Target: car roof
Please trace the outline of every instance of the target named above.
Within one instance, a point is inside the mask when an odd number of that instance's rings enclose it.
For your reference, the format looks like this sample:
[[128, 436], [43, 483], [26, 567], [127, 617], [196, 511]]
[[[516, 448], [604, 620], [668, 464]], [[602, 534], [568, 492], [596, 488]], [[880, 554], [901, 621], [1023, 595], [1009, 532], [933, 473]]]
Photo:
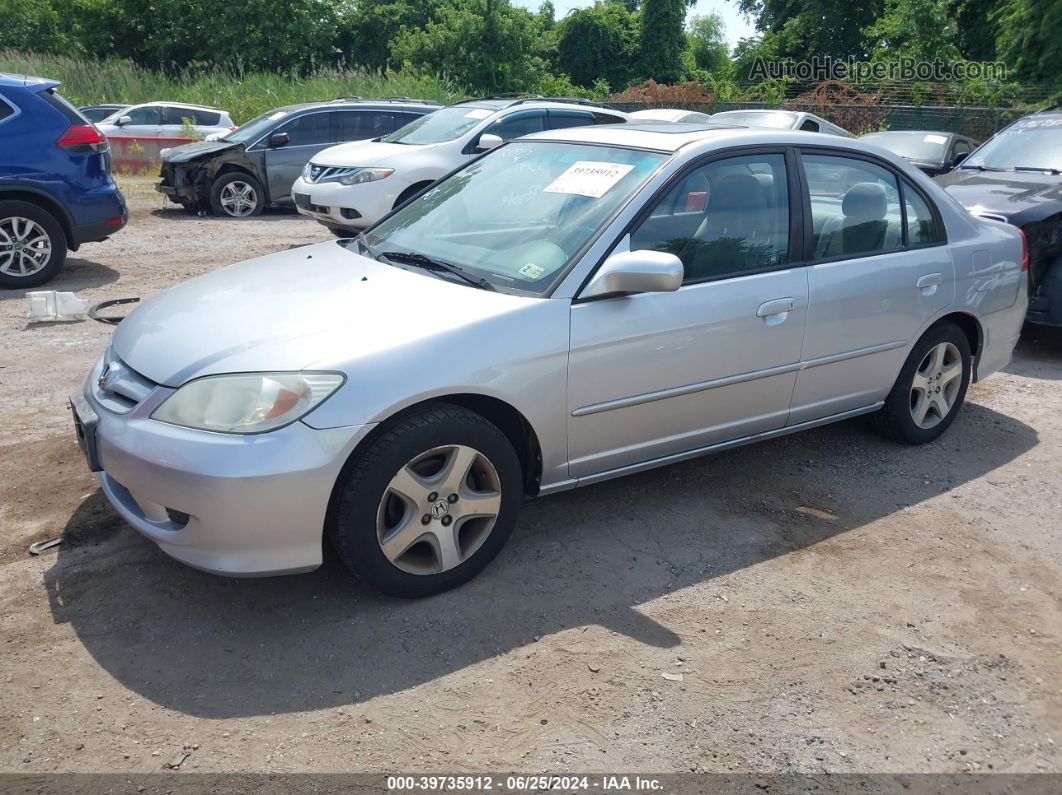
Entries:
[[172, 101], [149, 101], [151, 102], [137, 103], [125, 107], [167, 106], [200, 110], [217, 111], [223, 113], [227, 113], [227, 111], [216, 107], [210, 106]]
[[512, 97], [500, 96], [462, 100], [449, 107], [457, 106], [489, 109], [495, 112], [517, 106], [554, 107], [561, 109], [568, 109], [579, 108], [619, 114], [626, 118], [626, 114], [600, 103], [576, 97], [563, 97], [525, 96], [521, 95]]
[[436, 109], [442, 107], [442, 103], [432, 100], [401, 97], [390, 97], [374, 99], [370, 98], [350, 97], [331, 100], [297, 103], [276, 108], [272, 112], [283, 111], [287, 113], [295, 113], [303, 110], [330, 107], [341, 108], [345, 107], [362, 108], [370, 107], [389, 108], [425, 108]]
[[630, 113], [628, 118], [635, 119], [655, 119], [676, 120], [692, 113], [700, 113], [702, 112], [685, 109], [665, 108], [650, 108], [636, 111]]
[[0, 72], [0, 86], [7, 87], [28, 88], [38, 90], [42, 90], [59, 85], [61, 83], [55, 80], [27, 75], [11, 73], [4, 73]]
[[871, 136], [882, 136], [886, 135], [905, 136], [932, 135], [949, 136], [955, 136], [958, 134], [952, 132], [931, 130], [886, 130], [884, 131], [877, 131], [865, 134], [859, 137], [863, 138]]
[[831, 134], [807, 132], [797, 130], [729, 125], [710, 121], [703, 123], [630, 123], [622, 125], [600, 125], [570, 128], [534, 133], [519, 140], [543, 140], [610, 145], [674, 153], [690, 145], [709, 142], [719, 147], [744, 144], [755, 145], [794, 145], [815, 143], [865, 152], [879, 152], [873, 145], [860, 143], [858, 139]]

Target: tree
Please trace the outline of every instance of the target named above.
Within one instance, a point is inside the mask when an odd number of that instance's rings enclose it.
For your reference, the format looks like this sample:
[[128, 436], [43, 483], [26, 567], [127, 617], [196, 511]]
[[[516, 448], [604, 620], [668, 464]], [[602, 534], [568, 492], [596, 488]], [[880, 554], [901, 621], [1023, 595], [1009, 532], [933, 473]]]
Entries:
[[374, 70], [378, 70], [401, 65], [392, 61], [390, 45], [402, 28], [422, 29], [430, 22], [436, 19], [444, 0], [358, 0], [348, 24], [341, 33], [341, 50], [349, 62]]
[[998, 57], [1010, 66], [1021, 80], [1038, 82], [1049, 81], [1056, 84], [1062, 72], [1062, 49], [1058, 42], [1058, 32], [1062, 23], [1062, 4], [1055, 0], [1004, 0], [990, 16], [991, 21], [997, 26], [998, 34], [996, 41]]
[[391, 41], [390, 52], [391, 60], [447, 75], [461, 83], [493, 92], [522, 90], [536, 82], [544, 69], [543, 61], [534, 52], [540, 30], [536, 18], [525, 9], [512, 6], [509, 0], [453, 0], [439, 8], [437, 16], [421, 28], [404, 26]]
[[865, 30], [866, 39], [865, 46], [872, 59], [892, 61], [902, 57], [908, 57], [921, 62], [931, 62], [938, 59], [949, 61], [962, 60], [958, 47], [958, 33], [955, 21], [951, 18], [945, 5], [937, 0], [885, 0], [886, 4], [882, 15]]
[[883, 7], [883, 0], [738, 0], [739, 10], [756, 19], [756, 25], [775, 57], [804, 61], [816, 56], [843, 59], [850, 57], [864, 58], [866, 54], [864, 47], [864, 30], [875, 21]]
[[721, 18], [717, 13], [703, 16], [695, 16], [690, 19], [687, 26], [687, 41], [696, 68], [715, 74], [729, 70], [731, 61], [725, 36], [725, 28]]
[[54, 7], [46, 0], [0, 0], [0, 17], [3, 21], [0, 25], [0, 49], [13, 49], [23, 51], [48, 52], [62, 52], [68, 48], [70, 43], [62, 28], [59, 15]]
[[639, 32], [637, 15], [631, 12], [620, 2], [597, 2], [590, 7], [573, 11], [560, 22], [560, 37], [557, 44], [556, 65], [560, 72], [568, 75], [577, 86], [590, 87], [601, 77], [614, 89], [619, 90], [625, 87], [635, 75], [637, 65]]
[[685, 45], [684, 21], [686, 9], [686, 0], [644, 0], [641, 11], [642, 19], [642, 29], [640, 46], [641, 56], [641, 69], [643, 76], [659, 83], [679, 83], [685, 76], [682, 61], [682, 55]]
[[996, 56], [996, 42], [997, 32], [996, 27], [989, 14], [1000, 4], [1000, 0], [951, 0], [949, 15], [956, 21], [958, 30], [958, 45], [964, 59], [979, 61], [993, 61]]

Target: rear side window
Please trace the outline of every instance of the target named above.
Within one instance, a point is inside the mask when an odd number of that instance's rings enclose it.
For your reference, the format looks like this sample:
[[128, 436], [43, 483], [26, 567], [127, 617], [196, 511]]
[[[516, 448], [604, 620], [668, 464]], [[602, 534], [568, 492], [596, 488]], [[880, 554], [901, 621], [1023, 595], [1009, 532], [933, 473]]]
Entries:
[[0, 98], [0, 121], [14, 114], [14, 109], [2, 98]]
[[803, 154], [802, 159], [809, 189], [815, 247], [814, 258], [819, 259], [875, 253], [899, 249], [903, 243], [902, 217], [896, 176], [886, 169], [867, 161], [839, 156]]
[[376, 111], [341, 111], [336, 113], [337, 121], [336, 141], [341, 142], [369, 139], [385, 135], [397, 129], [398, 125], [396, 114]]
[[944, 242], [942, 231], [925, 199], [908, 181], [902, 180], [906, 216], [908, 244], [914, 246]]
[[610, 124], [625, 123], [626, 120], [622, 117], [611, 114], [600, 112], [593, 112], [594, 122], [597, 124]]
[[549, 110], [549, 125], [550, 129], [559, 129], [591, 125], [595, 123], [594, 117], [591, 113], [579, 111]]
[[193, 110], [192, 113], [196, 124], [204, 126], [217, 126], [220, 122], [220, 113], [212, 111]]
[[40, 97], [63, 115], [73, 125], [84, 125], [90, 123], [77, 109], [57, 92], [53, 87], [37, 93]]

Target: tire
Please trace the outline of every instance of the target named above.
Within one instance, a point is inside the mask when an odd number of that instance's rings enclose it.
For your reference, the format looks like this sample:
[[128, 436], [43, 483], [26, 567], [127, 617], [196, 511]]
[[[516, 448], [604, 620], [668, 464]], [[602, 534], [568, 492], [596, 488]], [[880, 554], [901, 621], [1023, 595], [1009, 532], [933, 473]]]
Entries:
[[242, 172], [230, 172], [215, 178], [210, 191], [210, 204], [213, 215], [234, 218], [243, 218], [257, 216], [263, 211], [265, 204], [264, 190], [260, 182], [255, 178]]
[[[497, 555], [512, 531], [523, 500], [523, 473], [517, 454], [505, 434], [481, 416], [460, 407], [439, 403], [404, 417], [386, 429], [343, 471], [328, 531], [341, 561], [353, 574], [384, 593], [405, 598], [424, 597], [456, 587], [474, 577]], [[466, 477], [445, 477], [453, 463], [459, 471], [468, 462]]]
[[68, 241], [60, 223], [51, 213], [37, 205], [26, 202], [12, 200], [0, 202], [0, 287], [11, 289], [33, 288], [54, 278], [64, 265], [67, 254]]
[[[944, 433], [959, 413], [971, 379], [972, 359], [969, 342], [964, 332], [952, 323], [944, 322], [929, 329], [913, 348], [882, 408], [870, 417], [875, 429], [885, 437], [904, 444], [917, 445], [933, 441]], [[933, 358], [939, 354], [941, 359]]]
[[396, 200], [392, 209], [396, 209], [416, 194], [424, 190], [433, 183], [429, 182], [422, 182], [424, 183], [415, 184], [409, 187], [400, 194]]

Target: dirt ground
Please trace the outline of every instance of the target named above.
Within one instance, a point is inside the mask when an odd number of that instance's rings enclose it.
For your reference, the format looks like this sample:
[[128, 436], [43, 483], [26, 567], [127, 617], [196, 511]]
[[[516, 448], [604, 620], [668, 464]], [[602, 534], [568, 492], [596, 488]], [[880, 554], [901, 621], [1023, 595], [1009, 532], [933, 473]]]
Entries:
[[[1008, 370], [972, 388], [964, 412], [941, 442], [909, 449], [882, 441], [854, 421], [544, 499], [529, 505], [507, 547], [481, 577], [454, 592], [413, 603], [385, 598], [351, 581], [333, 561], [315, 574], [240, 581], [203, 574], [170, 560], [121, 521], [103, 499], [76, 448], [65, 403], [103, 347], [111, 328], [92, 322], [28, 325], [21, 293], [0, 296], [0, 644], [0, 771], [156, 772], [174, 763], [182, 771], [456, 771], [1062, 772], [1062, 337], [1029, 332]], [[316, 223], [282, 213], [242, 222], [193, 217], [165, 207], [145, 179], [126, 183], [133, 211], [130, 225], [110, 241], [84, 246], [50, 287], [96, 300], [151, 294], [189, 276], [241, 259], [329, 237]], [[62, 534], [62, 546], [30, 558], [29, 543]]]

